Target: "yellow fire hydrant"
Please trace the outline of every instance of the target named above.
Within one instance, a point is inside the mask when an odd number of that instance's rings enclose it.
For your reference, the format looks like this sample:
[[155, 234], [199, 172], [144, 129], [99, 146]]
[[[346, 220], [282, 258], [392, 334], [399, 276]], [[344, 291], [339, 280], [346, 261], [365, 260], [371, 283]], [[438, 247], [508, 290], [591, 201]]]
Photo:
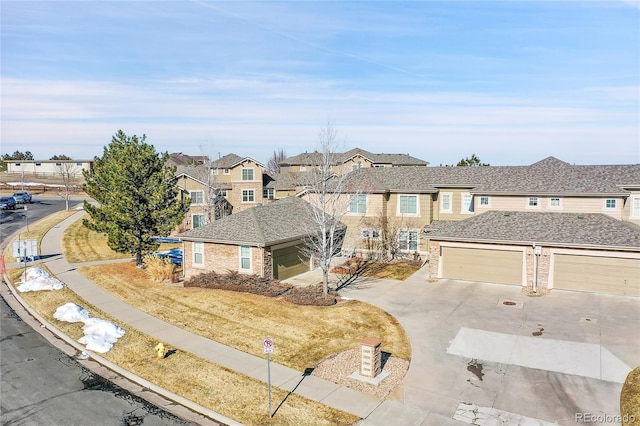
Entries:
[[165, 353], [165, 348], [162, 342], [161, 342], [154, 348], [157, 352], [157, 358], [159, 359], [164, 357]]

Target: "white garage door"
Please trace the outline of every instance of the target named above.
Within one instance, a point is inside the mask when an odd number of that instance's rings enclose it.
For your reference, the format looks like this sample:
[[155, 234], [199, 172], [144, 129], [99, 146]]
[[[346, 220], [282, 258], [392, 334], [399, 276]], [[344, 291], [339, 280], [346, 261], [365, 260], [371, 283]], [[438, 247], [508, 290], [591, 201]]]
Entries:
[[586, 256], [566, 254], [554, 254], [553, 260], [554, 264], [553, 283], [553, 288], [583, 291], [611, 293], [616, 294], [640, 296], [640, 259], [617, 258], [613, 257]]
[[521, 251], [449, 247], [443, 247], [442, 263], [443, 278], [459, 279], [464, 280], [521, 285], [523, 281], [523, 252]]

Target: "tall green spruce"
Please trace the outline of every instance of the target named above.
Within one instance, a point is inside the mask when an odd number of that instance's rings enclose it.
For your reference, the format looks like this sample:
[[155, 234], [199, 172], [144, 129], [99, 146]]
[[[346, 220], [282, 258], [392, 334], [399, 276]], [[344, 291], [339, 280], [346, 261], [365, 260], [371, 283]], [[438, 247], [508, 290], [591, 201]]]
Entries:
[[99, 204], [95, 205], [85, 201], [84, 208], [91, 218], [83, 220], [84, 226], [107, 235], [109, 247], [117, 252], [135, 255], [137, 266], [142, 265], [144, 256], [158, 248], [159, 244], [153, 240], [157, 236], [168, 236], [182, 220], [188, 208], [189, 199], [181, 200], [177, 197], [178, 191], [175, 167], [166, 166], [168, 153], [158, 154], [153, 146], [145, 143], [146, 137], [128, 136], [120, 129], [113, 137], [111, 143], [104, 148], [103, 156], [94, 158], [93, 170], [83, 171], [85, 179], [83, 190]]

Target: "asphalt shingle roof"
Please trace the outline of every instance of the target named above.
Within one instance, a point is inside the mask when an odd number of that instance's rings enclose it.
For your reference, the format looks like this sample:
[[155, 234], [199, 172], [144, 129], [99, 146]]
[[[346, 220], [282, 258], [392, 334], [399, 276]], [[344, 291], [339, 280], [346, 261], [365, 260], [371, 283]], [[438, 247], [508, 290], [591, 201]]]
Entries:
[[202, 227], [189, 230], [177, 236], [187, 241], [194, 240], [200, 240], [213, 242], [267, 246], [282, 242], [304, 238], [309, 235], [309, 224], [313, 223], [310, 209], [311, 207], [307, 202], [296, 197], [289, 197], [266, 205], [251, 208], [228, 216]]
[[[361, 155], [370, 160], [375, 164], [391, 164], [401, 166], [426, 166], [428, 162], [411, 156], [408, 154], [396, 154], [374, 153], [359, 148], [355, 148], [343, 153], [332, 153], [332, 164], [336, 164], [343, 163], [349, 159], [357, 155]], [[307, 165], [320, 164], [322, 160], [322, 154], [318, 152], [306, 153], [307, 152], [284, 159], [280, 164], [287, 165]]]
[[532, 243], [554, 245], [601, 246], [622, 248], [639, 250], [640, 246], [640, 226], [627, 222], [617, 220], [607, 215], [596, 213], [588, 214], [566, 213], [518, 212], [490, 211], [462, 221], [434, 221], [425, 232], [426, 237], [436, 239], [505, 242]]

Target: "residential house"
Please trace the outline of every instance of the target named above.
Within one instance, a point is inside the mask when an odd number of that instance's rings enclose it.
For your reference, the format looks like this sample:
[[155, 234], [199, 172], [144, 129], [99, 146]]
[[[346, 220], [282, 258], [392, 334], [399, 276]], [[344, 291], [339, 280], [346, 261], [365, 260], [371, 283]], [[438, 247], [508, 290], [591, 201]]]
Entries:
[[[575, 166], [550, 157], [529, 166], [436, 167], [372, 168], [349, 173], [345, 186], [345, 195], [349, 197], [348, 211], [342, 221], [349, 227], [345, 243], [365, 252], [371, 247], [371, 242], [381, 238], [381, 218], [397, 227], [397, 249], [429, 259], [431, 272], [433, 277], [462, 279], [473, 277], [479, 281], [500, 282], [532, 286], [536, 281], [549, 289], [579, 286], [583, 291], [607, 288], [613, 293], [640, 294], [640, 245], [635, 237], [640, 229], [640, 165]], [[575, 230], [582, 225], [592, 237], [577, 238]], [[466, 232], [468, 226], [477, 226], [479, 235]], [[546, 231], [553, 230], [559, 238], [550, 239]], [[607, 238], [600, 234], [601, 229], [611, 230]], [[505, 268], [512, 274], [497, 278]], [[620, 273], [612, 274], [608, 268], [617, 269]], [[571, 281], [565, 278], [570, 274], [576, 275]], [[545, 253], [548, 264], [543, 272]], [[508, 232], [513, 237], [507, 239], [503, 232]], [[522, 229], [528, 230], [530, 234], [522, 235]], [[501, 237], [489, 238], [492, 233]]]
[[183, 261], [185, 279], [209, 270], [224, 273], [230, 270], [270, 278], [285, 279], [309, 270], [313, 267], [312, 261], [305, 255], [304, 244], [307, 237], [315, 231], [308, 225], [313, 222], [309, 204], [297, 197], [288, 198], [247, 209], [201, 227], [184, 232], [178, 236], [183, 242]]
[[7, 173], [13, 174], [19, 177], [27, 175], [35, 178], [52, 177], [60, 176], [63, 173], [72, 177], [83, 178], [83, 170], [91, 170], [93, 166], [93, 160], [6, 160], [7, 169]]

